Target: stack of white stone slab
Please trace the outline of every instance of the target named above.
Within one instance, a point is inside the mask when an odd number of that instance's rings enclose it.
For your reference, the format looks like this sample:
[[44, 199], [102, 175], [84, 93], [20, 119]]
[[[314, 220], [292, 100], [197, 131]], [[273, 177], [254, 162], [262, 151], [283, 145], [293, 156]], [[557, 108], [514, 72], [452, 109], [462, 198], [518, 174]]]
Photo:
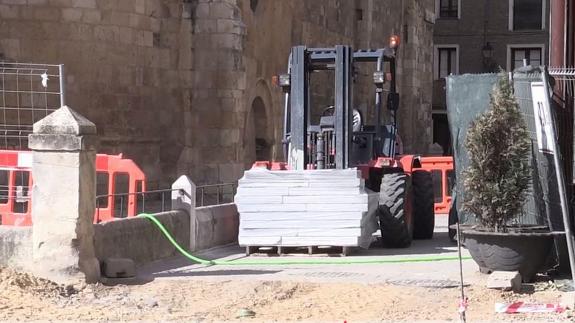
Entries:
[[377, 206], [377, 194], [365, 188], [360, 172], [355, 169], [336, 170], [272, 171], [261, 168], [251, 168], [239, 181], [235, 201], [240, 215], [239, 242], [240, 246], [297, 246], [304, 247], [315, 246], [368, 247], [372, 240], [372, 235], [378, 228], [375, 213]]

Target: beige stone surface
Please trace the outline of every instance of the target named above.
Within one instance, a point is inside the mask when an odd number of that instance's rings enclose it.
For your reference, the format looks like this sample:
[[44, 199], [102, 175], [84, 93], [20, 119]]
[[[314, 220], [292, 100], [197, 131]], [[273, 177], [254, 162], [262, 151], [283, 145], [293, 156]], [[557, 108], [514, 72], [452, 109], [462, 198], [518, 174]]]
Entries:
[[94, 124], [65, 105], [34, 125], [34, 134], [30, 135], [30, 147], [33, 151], [32, 171], [34, 175], [32, 210], [33, 223], [32, 230], [32, 249], [33, 263], [31, 267], [36, 274], [60, 282], [65, 282], [83, 279], [89, 282], [97, 282], [100, 276], [99, 261], [95, 258], [94, 243], [93, 218], [95, 209], [96, 171], [95, 164], [96, 154], [94, 144], [86, 145], [85, 142], [94, 142], [96, 128]]

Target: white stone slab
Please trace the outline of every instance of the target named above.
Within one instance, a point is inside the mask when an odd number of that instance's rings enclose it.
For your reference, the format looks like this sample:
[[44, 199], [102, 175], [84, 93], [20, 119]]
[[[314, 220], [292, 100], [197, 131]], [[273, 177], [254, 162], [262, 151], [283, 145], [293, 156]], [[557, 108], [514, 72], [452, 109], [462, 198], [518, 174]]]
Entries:
[[240, 215], [245, 212], [301, 212], [306, 211], [306, 205], [296, 204], [248, 204], [236, 203], [237, 208]]
[[330, 230], [321, 229], [317, 229], [312, 229], [245, 229], [241, 230], [240, 233], [242, 237], [264, 237], [268, 236], [297, 237], [311, 237], [315, 236], [324, 237], [333, 237], [352, 236], [357, 237], [362, 235], [364, 229], [362, 228], [330, 229]]
[[[338, 211], [343, 212], [349, 211], [368, 212], [368, 207], [367, 202], [366, 204], [306, 204], [306, 211]], [[283, 204], [284, 206], [295, 205], [299, 205], [297, 204]]]
[[301, 187], [309, 187], [309, 183], [307, 182], [302, 181], [298, 182], [274, 182], [270, 183], [264, 182], [252, 182], [240, 180], [238, 182], [238, 186], [242, 188], [278, 188]]
[[356, 195], [365, 193], [364, 189], [357, 187], [331, 187], [327, 189], [325, 188], [308, 188], [294, 187], [292, 188], [288, 188], [288, 193], [281, 195], [299, 196], [318, 195], [339, 196]]
[[317, 195], [301, 196], [283, 196], [283, 203], [288, 204], [324, 204], [328, 203], [333, 204], [364, 204], [368, 203], [368, 194], [356, 194], [358, 195], [335, 196], [324, 196]]
[[255, 168], [244, 172], [242, 179], [264, 179], [268, 181], [281, 180], [299, 180], [303, 179], [308, 180], [324, 179], [329, 177], [336, 178], [361, 178], [361, 172], [355, 169], [333, 169], [315, 170], [293, 171], [288, 170], [284, 171], [271, 171], [260, 168]]
[[265, 195], [261, 194], [263, 195], [252, 196], [248, 196], [236, 195], [234, 198], [234, 202], [237, 204], [242, 204], [246, 205], [251, 204], [282, 204], [283, 202], [283, 197], [278, 195], [279, 196], [273, 195]]
[[297, 229], [307, 229], [311, 228], [318, 229], [347, 228], [359, 228], [361, 225], [361, 219], [347, 220], [333, 220], [329, 221], [321, 220], [311, 220], [307, 219], [303, 220], [295, 219], [290, 220], [278, 221], [250, 221], [242, 220], [240, 224], [240, 229], [247, 229], [252, 228], [257, 229], [274, 228]]
[[377, 194], [364, 188], [364, 180], [360, 178], [360, 172], [356, 170], [275, 171], [259, 170], [249, 170], [240, 181], [235, 200], [240, 216], [240, 227], [238, 239], [241, 245], [260, 246], [316, 246], [323, 245], [368, 247], [373, 232], [377, 231], [378, 227], [374, 212], [377, 207]]
[[274, 187], [271, 191], [268, 187], [258, 188], [247, 188], [243, 186], [239, 186], [236, 195], [243, 196], [256, 196], [263, 195], [270, 196], [285, 195], [289, 195], [289, 189], [291, 188], [285, 187]]
[[357, 237], [243, 237], [239, 236], [238, 242], [240, 246], [298, 246], [302, 247], [313, 246], [347, 246], [351, 247], [360, 245], [361, 240]]
[[282, 220], [301, 219], [332, 220], [336, 219], [343, 220], [350, 219], [352, 220], [365, 218], [366, 214], [365, 212], [336, 212], [329, 211], [325, 212], [245, 212], [240, 215], [240, 221], [249, 220], [256, 220], [267, 221]]

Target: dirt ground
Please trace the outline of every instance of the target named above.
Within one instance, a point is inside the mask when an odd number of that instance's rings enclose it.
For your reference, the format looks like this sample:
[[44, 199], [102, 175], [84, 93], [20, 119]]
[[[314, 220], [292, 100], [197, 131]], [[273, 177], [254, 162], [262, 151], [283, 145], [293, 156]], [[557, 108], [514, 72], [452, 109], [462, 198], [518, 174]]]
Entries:
[[[232, 280], [219, 279], [213, 281], [193, 278], [182, 280], [158, 279], [142, 285], [108, 287], [103, 285], [59, 286], [55, 283], [6, 269], [0, 269], [0, 320], [146, 320], [211, 321], [234, 320], [253, 321], [290, 320], [327, 321], [362, 321], [401, 320], [405, 321], [428, 320], [458, 320], [457, 307], [460, 293], [458, 288], [428, 288], [379, 284], [294, 282], [284, 281]], [[467, 316], [469, 322], [490, 321], [569, 321], [573, 320], [573, 311], [560, 314], [494, 314], [494, 303], [518, 300], [558, 303], [563, 293], [544, 283], [539, 283], [523, 294], [496, 291], [472, 285], [466, 289], [469, 300]], [[248, 309], [256, 314], [252, 317], [238, 317], [243, 309]]]

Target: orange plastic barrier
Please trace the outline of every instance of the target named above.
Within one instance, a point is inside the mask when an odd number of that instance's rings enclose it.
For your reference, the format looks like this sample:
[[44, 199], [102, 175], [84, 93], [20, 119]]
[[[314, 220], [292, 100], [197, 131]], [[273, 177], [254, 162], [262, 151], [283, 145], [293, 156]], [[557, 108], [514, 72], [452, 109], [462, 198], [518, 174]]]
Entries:
[[[126, 194], [127, 193], [143, 192], [146, 190], [145, 183], [145, 175], [137, 165], [131, 159], [122, 159], [122, 154], [116, 155], [110, 155], [98, 154], [96, 158], [96, 169], [98, 177], [107, 174], [108, 180], [107, 191], [104, 205], [98, 205], [95, 213], [94, 222], [97, 223], [110, 220], [116, 218], [115, 210], [117, 201], [113, 194], [120, 193]], [[131, 217], [136, 215], [137, 211], [137, 198], [136, 194], [130, 194], [123, 197], [127, 202], [126, 216]], [[128, 185], [127, 191], [118, 192], [118, 176], [124, 176]], [[120, 213], [118, 217], [124, 216]]]
[[[0, 150], [0, 224], [15, 226], [32, 226], [31, 207], [31, 190], [33, 183], [33, 179], [31, 175], [32, 161], [32, 152], [28, 151]], [[104, 202], [96, 211], [94, 217], [95, 223], [114, 219], [115, 215], [114, 211], [116, 202], [112, 195], [117, 193], [118, 177], [122, 175], [127, 186], [126, 193], [145, 192], [145, 175], [131, 159], [123, 159], [121, 154], [115, 155], [97, 154], [96, 159], [97, 185], [106, 187]], [[136, 194], [130, 194], [125, 197], [127, 201], [126, 216], [135, 216], [137, 211], [136, 204]], [[99, 179], [106, 176], [105, 182]]]
[[454, 167], [452, 156], [446, 156], [444, 157], [422, 157], [421, 159], [422, 169], [431, 172], [434, 182], [435, 201], [434, 208], [435, 214], [448, 214], [450, 206], [451, 200], [450, 190], [452, 185], [449, 181], [450, 176], [452, 176]]

